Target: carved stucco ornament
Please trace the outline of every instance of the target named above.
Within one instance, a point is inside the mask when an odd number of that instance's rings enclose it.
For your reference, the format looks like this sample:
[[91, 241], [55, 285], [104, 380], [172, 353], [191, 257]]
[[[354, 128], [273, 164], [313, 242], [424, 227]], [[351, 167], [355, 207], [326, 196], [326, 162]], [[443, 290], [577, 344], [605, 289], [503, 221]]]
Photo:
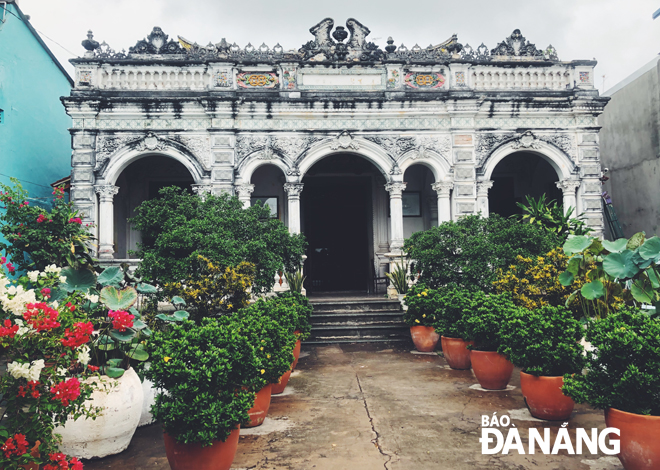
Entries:
[[358, 143], [348, 131], [344, 131], [333, 141], [330, 144], [330, 148], [333, 150], [338, 150], [339, 148], [346, 149], [350, 148], [354, 150], [359, 150], [360, 147], [359, 142]]
[[538, 149], [542, 147], [539, 141], [536, 137], [531, 131], [527, 131], [519, 138], [513, 143], [512, 147], [515, 149]]

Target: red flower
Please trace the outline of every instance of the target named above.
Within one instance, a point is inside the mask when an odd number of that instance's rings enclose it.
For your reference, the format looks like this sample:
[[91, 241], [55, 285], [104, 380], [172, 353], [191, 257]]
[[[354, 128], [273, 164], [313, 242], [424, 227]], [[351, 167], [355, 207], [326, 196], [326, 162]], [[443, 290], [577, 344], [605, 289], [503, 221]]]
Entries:
[[49, 298], [51, 293], [51, 289], [49, 288], [44, 288], [40, 291], [42, 295], [43, 296], [46, 298]]
[[52, 399], [61, 401], [63, 406], [68, 406], [70, 402], [76, 400], [80, 395], [80, 383], [77, 378], [73, 377], [66, 380], [66, 381], [58, 383], [58, 384], [51, 388], [50, 392], [54, 395]]
[[88, 365], [87, 368], [92, 372], [97, 372], [100, 368], [96, 366], [90, 365]]
[[37, 222], [40, 223], [48, 220], [43, 214], [39, 214], [38, 219], [37, 217]]
[[112, 323], [113, 327], [123, 333], [128, 328], [132, 327], [133, 323], [134, 315], [130, 314], [125, 311], [114, 311], [110, 310], [108, 316], [112, 319]]
[[75, 311], [76, 307], [70, 302], [68, 302], [65, 306], [69, 308], [71, 312]]
[[50, 307], [46, 303], [40, 302], [42, 303], [30, 303], [26, 305], [28, 310], [23, 314], [25, 321], [31, 326], [39, 332], [49, 330], [60, 326], [60, 323], [56, 321], [58, 318], [59, 313]]
[[81, 218], [77, 217], [75, 218], [71, 218], [69, 221], [69, 223], [77, 223], [82, 225], [82, 221]]
[[27, 453], [28, 446], [28, 442], [23, 434], [15, 434], [13, 438], [9, 438], [0, 449], [3, 451], [6, 458], [10, 458], [12, 455], [21, 456]]
[[78, 322], [74, 324], [73, 330], [67, 328], [65, 331], [65, 338], [61, 339], [61, 343], [65, 346], [72, 348], [76, 348], [88, 342], [90, 336], [93, 332], [93, 324], [90, 322]]
[[13, 273], [15, 272], [15, 268], [12, 263], [7, 263], [6, 266], [7, 270], [11, 273]]
[[19, 327], [19, 325], [13, 325], [12, 327], [11, 320], [7, 319], [5, 319], [3, 324], [4, 325], [0, 327], [0, 337], [5, 337], [9, 336], [12, 340], [18, 331]]
[[6, 262], [6, 257], [2, 256], [1, 258], [0, 256], [0, 265], [4, 265]]

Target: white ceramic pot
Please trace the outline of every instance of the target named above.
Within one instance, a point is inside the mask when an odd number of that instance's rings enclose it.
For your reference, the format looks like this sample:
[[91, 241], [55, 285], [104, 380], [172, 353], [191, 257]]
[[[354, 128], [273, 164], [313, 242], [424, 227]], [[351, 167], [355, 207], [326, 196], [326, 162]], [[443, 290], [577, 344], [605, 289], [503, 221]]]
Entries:
[[151, 407], [155, 402], [155, 397], [158, 392], [156, 388], [154, 388], [153, 384], [149, 379], [144, 379], [144, 382], [142, 382], [143, 400], [142, 410], [139, 422], [137, 427], [140, 427], [154, 423], [154, 419], [151, 413]]
[[123, 451], [127, 448], [138, 425], [140, 418], [144, 399], [141, 381], [133, 369], [129, 369], [118, 379], [103, 377], [101, 387], [93, 393], [90, 401], [93, 406], [102, 408], [101, 414], [94, 420], [81, 418], [75, 421], [69, 419], [64, 427], [57, 427], [54, 432], [61, 435], [63, 441], [60, 447], [60, 451], [70, 456], [87, 459], [103, 457], [116, 454]]
[[397, 297], [400, 303], [403, 310], [403, 311], [407, 311], [408, 310], [408, 306], [405, 304], [405, 300], [406, 294], [397, 294]]

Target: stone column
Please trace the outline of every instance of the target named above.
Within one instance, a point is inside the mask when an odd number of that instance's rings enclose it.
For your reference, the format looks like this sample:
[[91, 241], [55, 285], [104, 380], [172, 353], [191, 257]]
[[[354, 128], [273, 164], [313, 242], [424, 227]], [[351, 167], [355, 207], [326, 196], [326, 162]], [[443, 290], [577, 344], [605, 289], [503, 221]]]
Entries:
[[569, 207], [572, 207], [574, 210], [573, 215], [575, 216], [577, 213], [577, 203], [576, 192], [582, 183], [578, 180], [570, 179], [566, 179], [558, 182], [556, 184], [557, 187], [562, 190], [563, 194], [563, 208], [565, 215]]
[[481, 212], [481, 216], [485, 218], [489, 217], [489, 205], [488, 192], [492, 187], [494, 182], [491, 180], [487, 180], [483, 181], [477, 181], [477, 213]]
[[251, 204], [251, 195], [254, 191], [254, 184], [244, 184], [235, 187], [235, 189], [238, 194], [238, 199], [242, 202], [245, 209], [249, 208]]
[[390, 252], [398, 252], [402, 247], [404, 242], [403, 223], [402, 193], [406, 186], [406, 182], [393, 182], [385, 185], [385, 189], [390, 193], [390, 216], [391, 220], [390, 241]]
[[450, 197], [451, 191], [454, 187], [454, 183], [449, 181], [444, 181], [432, 184], [432, 189], [437, 192], [438, 208], [438, 226], [443, 222], [451, 220], [451, 201]]
[[290, 233], [297, 234], [301, 233], [300, 201], [300, 195], [303, 189], [304, 183], [284, 183], [284, 190], [287, 194], [288, 208], [288, 226]]
[[96, 192], [99, 196], [99, 249], [99, 259], [113, 259], [114, 249], [114, 217], [113, 198], [118, 192], [120, 188], [113, 185], [100, 185], [95, 187]]
[[192, 187], [192, 191], [197, 195], [204, 200], [206, 195], [210, 193], [212, 193], [213, 187], [211, 184], [193, 184]]

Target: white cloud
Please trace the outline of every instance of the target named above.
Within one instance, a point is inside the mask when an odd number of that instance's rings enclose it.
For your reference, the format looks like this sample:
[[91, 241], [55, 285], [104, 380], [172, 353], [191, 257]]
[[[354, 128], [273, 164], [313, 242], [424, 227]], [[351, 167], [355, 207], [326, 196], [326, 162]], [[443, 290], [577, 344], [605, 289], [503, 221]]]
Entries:
[[[348, 17], [354, 17], [371, 29], [370, 38], [383, 47], [388, 36], [393, 36], [396, 45], [403, 43], [410, 48], [416, 43], [423, 47], [441, 42], [456, 32], [460, 41], [476, 47], [483, 42], [491, 49], [517, 28], [540, 49], [552, 43], [563, 60], [596, 58], [599, 62], [596, 72], [599, 88], [604, 74], [608, 89], [655, 57], [660, 43], [660, 20], [653, 21], [650, 16], [660, 5], [657, 0], [555, 0], [551, 2], [535, 0], [465, 0], [461, 2], [440, 2], [436, 0], [419, 0], [412, 2], [385, 0], [336, 0], [332, 2], [309, 1], [281, 2], [254, 0], [248, 2], [204, 0], [65, 0], [20, 0], [21, 9], [32, 17], [32, 24], [46, 35], [80, 56], [84, 52], [80, 44], [89, 28], [94, 31], [95, 39], [108, 42], [115, 50], [127, 49], [148, 34], [156, 24], [174, 39], [178, 35], [202, 44], [219, 42], [222, 37], [243, 47], [249, 42], [258, 47], [263, 42], [272, 47], [278, 42], [286, 49], [296, 49], [312, 38], [307, 29], [326, 17], [333, 17], [337, 24], [344, 24]], [[71, 55], [45, 38], [49, 46], [66, 66]]]

